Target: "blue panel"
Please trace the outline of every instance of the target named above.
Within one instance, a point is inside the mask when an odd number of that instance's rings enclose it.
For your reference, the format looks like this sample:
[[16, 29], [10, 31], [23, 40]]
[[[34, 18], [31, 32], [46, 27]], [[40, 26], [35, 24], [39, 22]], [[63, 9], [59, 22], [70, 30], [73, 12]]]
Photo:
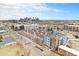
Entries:
[[61, 33], [56, 31], [55, 32], [54, 30], [53, 35], [55, 38], [57, 34], [59, 39], [61, 37]]
[[62, 45], [65, 45], [67, 43], [68, 39], [64, 34], [62, 37]]
[[65, 45], [66, 44], [68, 39], [65, 35], [61, 35], [61, 36], [58, 40], [58, 46], [63, 45]]
[[55, 38], [56, 36], [56, 32], [54, 30], [53, 35]]
[[43, 43], [44, 44], [48, 46], [50, 49], [51, 45], [51, 36], [44, 36]]
[[1, 43], [0, 41], [0, 46], [2, 46], [9, 43], [14, 42], [16, 41], [11, 37], [9, 37], [4, 39], [3, 39]]

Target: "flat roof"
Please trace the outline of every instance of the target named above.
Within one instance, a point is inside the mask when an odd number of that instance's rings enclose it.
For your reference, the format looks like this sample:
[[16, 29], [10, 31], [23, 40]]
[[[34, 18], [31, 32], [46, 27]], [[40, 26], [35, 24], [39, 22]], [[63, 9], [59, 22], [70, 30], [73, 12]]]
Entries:
[[58, 47], [62, 49], [63, 49], [75, 55], [79, 56], [79, 51], [77, 51], [71, 48], [69, 48], [65, 46], [61, 45], [61, 46]]
[[2, 41], [1, 43], [0, 41], [0, 46], [2, 46], [9, 43], [16, 42], [16, 40], [15, 39], [11, 37], [6, 37], [8, 38], [4, 38]]
[[0, 32], [5, 32], [7, 30], [0, 30]]
[[79, 25], [67, 25], [67, 26], [78, 27], [79, 27]]

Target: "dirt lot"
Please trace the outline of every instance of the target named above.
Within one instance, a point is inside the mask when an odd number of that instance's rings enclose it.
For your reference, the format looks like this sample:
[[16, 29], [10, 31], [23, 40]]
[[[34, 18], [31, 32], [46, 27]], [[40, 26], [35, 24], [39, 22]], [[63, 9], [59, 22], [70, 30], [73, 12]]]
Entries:
[[79, 39], [78, 41], [76, 40], [72, 40], [68, 42], [70, 43], [67, 45], [71, 46], [69, 47], [74, 49], [78, 51], [79, 51]]
[[15, 45], [8, 46], [3, 48], [0, 48], [0, 56], [13, 56], [22, 55], [23, 51], [24, 50], [20, 48], [20, 45], [19, 47], [16, 43]]

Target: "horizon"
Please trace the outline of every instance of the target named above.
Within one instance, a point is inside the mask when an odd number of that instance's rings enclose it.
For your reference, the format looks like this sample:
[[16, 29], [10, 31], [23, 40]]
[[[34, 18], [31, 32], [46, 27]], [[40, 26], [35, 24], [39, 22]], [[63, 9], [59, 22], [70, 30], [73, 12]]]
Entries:
[[15, 19], [19, 20], [20, 18], [31, 17], [37, 17], [41, 20], [54, 20], [52, 19], [57, 20], [79, 20], [79, 11], [78, 13], [79, 9], [79, 3], [24, 3], [12, 4], [0, 3], [0, 20], [4, 20]]

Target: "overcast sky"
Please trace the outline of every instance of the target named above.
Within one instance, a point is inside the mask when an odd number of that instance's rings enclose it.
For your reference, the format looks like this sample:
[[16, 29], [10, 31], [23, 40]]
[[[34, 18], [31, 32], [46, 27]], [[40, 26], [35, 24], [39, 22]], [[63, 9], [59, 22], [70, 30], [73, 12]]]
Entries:
[[34, 4], [36, 3], [31, 4], [33, 3], [28, 3], [14, 4], [8, 4], [0, 3], [0, 18], [1, 20], [8, 19], [16, 19], [23, 18], [27, 16], [28, 17], [39, 17], [41, 19], [61, 19], [70, 20], [68, 19], [72, 20], [76, 20], [77, 19], [78, 21], [79, 17], [79, 4], [75, 3], [77, 4], [73, 4], [59, 3], [60, 4], [54, 3], [38, 3]]

